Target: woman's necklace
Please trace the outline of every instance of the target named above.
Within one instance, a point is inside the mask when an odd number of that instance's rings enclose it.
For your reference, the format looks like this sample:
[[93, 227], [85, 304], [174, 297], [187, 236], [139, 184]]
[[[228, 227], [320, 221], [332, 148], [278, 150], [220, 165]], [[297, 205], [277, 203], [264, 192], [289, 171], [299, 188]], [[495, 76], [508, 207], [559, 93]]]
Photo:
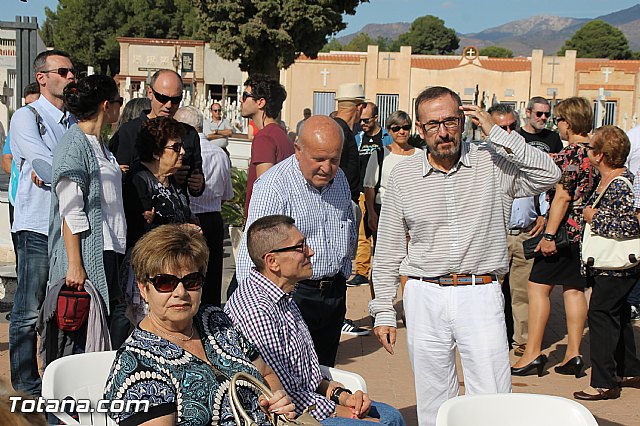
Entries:
[[623, 168], [617, 168], [611, 170], [601, 179], [599, 184], [598, 187], [598, 191], [601, 191], [602, 189], [607, 187], [612, 180], [614, 178], [619, 174], [614, 174], [615, 172], [622, 171], [625, 169]]
[[195, 333], [195, 328], [192, 322], [191, 329], [191, 334], [187, 337], [176, 336], [168, 332], [162, 330], [162, 327], [155, 321], [151, 315], [149, 315], [149, 317], [154, 326], [159, 333], [166, 337], [179, 340], [183, 342], [185, 342], [190, 341], [193, 337]]

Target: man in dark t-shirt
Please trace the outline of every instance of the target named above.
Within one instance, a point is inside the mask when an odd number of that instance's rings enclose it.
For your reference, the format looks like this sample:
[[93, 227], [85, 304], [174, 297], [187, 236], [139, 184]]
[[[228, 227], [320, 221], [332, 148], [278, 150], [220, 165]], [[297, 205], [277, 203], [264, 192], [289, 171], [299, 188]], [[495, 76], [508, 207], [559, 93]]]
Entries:
[[276, 164], [292, 155], [294, 151], [294, 147], [284, 130], [277, 122], [283, 103], [287, 96], [285, 89], [278, 81], [266, 75], [257, 74], [252, 76], [244, 83], [245, 89], [242, 95], [241, 112], [243, 117], [252, 119], [259, 130], [252, 143], [247, 182], [247, 193], [245, 205], [245, 215], [248, 210], [254, 183], [257, 178]]
[[548, 101], [542, 97], [532, 97], [528, 104], [526, 111], [527, 123], [518, 132], [524, 137], [526, 142], [547, 153], [557, 153], [562, 150], [563, 146], [562, 142], [558, 133], [550, 130], [546, 128], [547, 122], [550, 117], [550, 106]]

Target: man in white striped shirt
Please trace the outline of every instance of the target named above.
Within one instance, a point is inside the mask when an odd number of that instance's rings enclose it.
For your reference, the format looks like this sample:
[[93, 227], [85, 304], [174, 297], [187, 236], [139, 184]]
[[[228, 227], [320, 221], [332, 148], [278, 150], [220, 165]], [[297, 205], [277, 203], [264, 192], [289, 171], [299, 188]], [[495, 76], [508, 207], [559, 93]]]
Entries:
[[[375, 318], [375, 333], [387, 351], [392, 354], [396, 338], [396, 320], [393, 305], [400, 275], [409, 276], [404, 292], [408, 347], [415, 378], [418, 416], [420, 425], [435, 425], [438, 408], [447, 399], [457, 395], [459, 388], [455, 362], [455, 348], [459, 351], [464, 369], [465, 394], [511, 392], [511, 379], [503, 308], [504, 302], [497, 276], [508, 272], [506, 230], [513, 199], [538, 194], [552, 187], [560, 179], [560, 171], [547, 154], [525, 143], [524, 138], [516, 132], [508, 133], [496, 125], [490, 115], [476, 106], [462, 106], [459, 96], [448, 88], [431, 86], [416, 98], [416, 124], [420, 135], [427, 143], [425, 154], [408, 159], [392, 171], [380, 217], [373, 274], [376, 298], [370, 302], [370, 312]], [[466, 115], [489, 137], [483, 142], [463, 142], [461, 137]], [[405, 238], [408, 244], [398, 244], [398, 240]]]

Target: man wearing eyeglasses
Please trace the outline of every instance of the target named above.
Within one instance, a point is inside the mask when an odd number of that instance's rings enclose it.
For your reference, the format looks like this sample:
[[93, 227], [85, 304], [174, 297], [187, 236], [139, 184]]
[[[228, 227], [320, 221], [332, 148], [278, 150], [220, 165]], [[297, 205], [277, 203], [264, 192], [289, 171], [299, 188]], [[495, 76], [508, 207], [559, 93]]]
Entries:
[[[182, 101], [183, 83], [181, 76], [172, 70], [162, 69], [155, 72], [151, 78], [147, 87], [148, 96], [151, 102], [151, 109], [142, 111], [141, 115], [126, 123], [122, 124], [110, 141], [111, 148], [120, 166], [131, 166], [139, 161], [136, 145], [136, 141], [143, 123], [153, 118], [160, 117], [173, 117]], [[204, 177], [202, 171], [202, 162], [200, 140], [195, 129], [185, 124], [187, 132], [183, 142], [185, 152], [181, 167], [175, 174], [176, 181], [187, 189], [190, 196], [200, 196], [204, 190]]]
[[526, 112], [527, 123], [520, 129], [519, 133], [524, 137], [526, 142], [547, 153], [557, 153], [561, 151], [563, 147], [562, 142], [558, 133], [548, 129], [546, 126], [551, 114], [549, 101], [542, 97], [537, 96], [530, 99], [527, 105]]
[[213, 141], [215, 145], [223, 149], [227, 147], [228, 143], [228, 137], [232, 135], [232, 127], [229, 121], [222, 117], [222, 108], [220, 103], [214, 102], [211, 106], [210, 110], [211, 112], [211, 120], [204, 120], [203, 131], [207, 139]]
[[36, 360], [36, 320], [44, 298], [49, 270], [48, 241], [49, 225], [49, 212], [51, 208], [51, 187], [53, 151], [68, 129], [77, 120], [64, 111], [63, 92], [65, 87], [76, 79], [76, 73], [68, 53], [52, 49], [38, 55], [33, 64], [37, 83], [40, 87], [41, 97], [29, 105], [19, 109], [13, 114], [10, 126], [12, 151], [20, 172], [15, 203], [15, 218], [12, 231], [17, 234], [18, 242], [17, 265], [17, 290], [11, 315], [9, 338], [11, 381], [15, 390], [34, 395], [40, 395], [41, 383]]
[[[423, 155], [411, 156], [391, 172], [380, 215], [373, 271], [373, 279], [376, 298], [369, 303], [370, 312], [375, 318], [374, 332], [385, 349], [392, 355], [396, 341], [396, 312], [393, 305], [401, 274], [408, 277], [403, 296], [407, 330], [407, 341], [415, 379], [419, 425], [434, 426], [440, 405], [458, 393], [459, 387], [455, 363], [455, 351], [457, 347], [464, 367], [465, 395], [511, 392], [511, 376], [501, 287], [497, 277], [508, 272], [506, 230], [513, 198], [537, 195], [560, 180], [561, 173], [550, 157], [525, 142], [523, 137], [516, 132], [509, 133], [497, 126], [489, 113], [474, 105], [462, 105], [458, 94], [445, 87], [430, 87], [418, 95], [415, 102], [416, 128], [428, 147]], [[481, 129], [488, 140], [463, 142], [462, 133], [466, 116]]]
[[[523, 242], [538, 235], [544, 230], [545, 222], [544, 215], [548, 206], [544, 193], [537, 196], [531, 197], [518, 198], [513, 201], [507, 229], [508, 260], [509, 266], [508, 281], [503, 282], [503, 286], [508, 286], [511, 302], [510, 309], [505, 308], [505, 315], [510, 314], [513, 320], [512, 339], [515, 356], [522, 356], [525, 350], [528, 337], [528, 282], [534, 259], [526, 259], [524, 255]], [[508, 133], [519, 131], [517, 114], [509, 104], [498, 104], [491, 107], [488, 111], [497, 125]], [[509, 325], [507, 331], [511, 331]]]

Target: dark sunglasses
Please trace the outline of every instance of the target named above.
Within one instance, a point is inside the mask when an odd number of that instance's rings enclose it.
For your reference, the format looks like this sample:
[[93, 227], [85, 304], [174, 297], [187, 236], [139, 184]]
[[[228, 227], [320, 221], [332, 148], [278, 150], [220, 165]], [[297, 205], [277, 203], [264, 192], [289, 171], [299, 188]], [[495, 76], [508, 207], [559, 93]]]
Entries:
[[169, 101], [173, 104], [178, 104], [182, 101], [183, 97], [182, 95], [174, 96], [169, 96], [159, 93], [152, 88], [154, 87], [151, 87], [152, 92], [157, 101], [163, 104], [165, 104], [169, 102]]
[[153, 277], [147, 276], [147, 281], [153, 284], [154, 288], [161, 293], [166, 293], [173, 292], [181, 281], [186, 291], [194, 291], [198, 290], [203, 286], [205, 275], [201, 272], [194, 272], [188, 274], [181, 278], [171, 274], [159, 274]]
[[555, 116], [553, 120], [555, 125], [558, 125], [559, 122], [564, 121], [566, 120], [564, 118], [560, 116]]
[[305, 239], [302, 243], [295, 245], [272, 250], [268, 252], [263, 255], [263, 258], [268, 254], [286, 252], [293, 251], [297, 251], [302, 253], [305, 254], [308, 252], [308, 247]]
[[76, 69], [72, 68], [61, 67], [61, 68], [54, 69], [50, 70], [44, 70], [40, 72], [45, 73], [54, 73], [58, 74], [62, 77], [65, 78], [68, 74], [70, 71], [75, 77], [77, 73]]
[[252, 93], [245, 91], [243, 91], [242, 96], [242, 102], [245, 102], [247, 98], [251, 98], [255, 99], [254, 93], [253, 95]]
[[181, 150], [183, 146], [183, 143], [179, 142], [178, 142], [171, 145], [165, 146], [164, 149], [170, 149], [177, 153], [179, 153]]
[[121, 97], [118, 98], [113, 100], [110, 100], [107, 102], [112, 103], [118, 103], [121, 107], [124, 103], [124, 99]]
[[369, 124], [369, 122], [375, 117], [370, 117], [368, 118], [362, 118], [359, 120], [361, 124]]
[[516, 130], [516, 124], [515, 122], [507, 125], [499, 126], [499, 127], [508, 132]]
[[550, 112], [540, 111], [536, 111], [535, 113], [536, 117], [541, 118], [544, 114], [547, 118], [548, 117], [550, 116]]
[[220, 109], [213, 109], [210, 111], [215, 112], [219, 112], [222, 110]]
[[406, 124], [406, 125], [401, 126], [395, 125], [397, 126], [391, 126], [390, 129], [393, 132], [399, 132], [401, 129], [406, 131], [410, 131], [412, 126], [410, 124]]

